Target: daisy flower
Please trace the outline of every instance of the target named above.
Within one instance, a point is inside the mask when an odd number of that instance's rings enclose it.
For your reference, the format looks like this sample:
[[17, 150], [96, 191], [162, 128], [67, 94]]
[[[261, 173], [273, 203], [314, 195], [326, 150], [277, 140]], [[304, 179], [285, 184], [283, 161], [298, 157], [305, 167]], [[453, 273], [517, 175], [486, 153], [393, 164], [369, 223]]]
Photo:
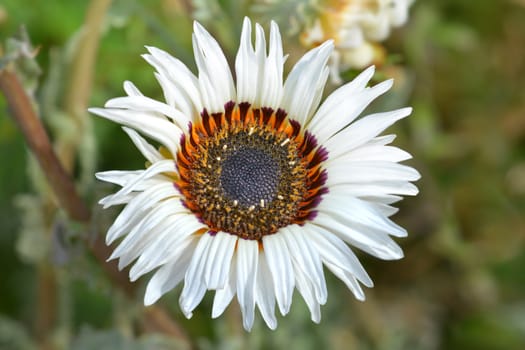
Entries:
[[208, 290], [215, 290], [212, 318], [219, 317], [236, 295], [242, 312], [244, 329], [250, 330], [253, 324], [256, 305], [269, 328], [276, 329], [275, 305], [283, 316], [289, 312], [295, 287], [304, 299], [315, 323], [321, 321], [320, 306], [328, 300], [324, 266], [342, 280], [359, 300], [365, 299], [361, 284], [372, 288], [372, 282], [349, 245], [382, 259], [400, 259], [404, 254], [390, 236], [403, 237], [408, 233], [388, 218], [397, 211], [391, 204], [401, 199], [400, 195], [415, 195], [419, 190], [410, 182], [420, 178], [417, 170], [397, 163], [410, 158], [409, 154], [388, 144], [394, 140], [394, 135], [378, 136], [385, 128], [412, 113], [410, 108], [369, 115], [356, 120], [370, 102], [391, 88], [391, 80], [367, 88], [375, 68], [367, 69], [353, 81], [339, 88], [320, 104], [322, 94], [328, 75], [327, 61], [333, 49], [333, 43], [328, 41], [305, 54], [295, 65], [283, 84], [284, 57], [279, 29], [275, 23], [271, 24], [268, 46], [262, 26], [256, 25], [253, 43], [251, 21], [245, 18], [235, 65], [235, 81], [220, 46], [200, 24], [194, 23], [193, 45], [198, 74], [194, 75], [182, 62], [156, 47], [148, 47], [144, 59], [154, 67], [166, 101], [160, 102], [144, 96], [130, 81], [123, 83], [127, 96], [109, 100], [103, 108], [91, 108], [90, 112], [120, 124], [147, 161], [145, 169], [130, 171], [107, 171], [96, 174], [98, 179], [121, 186], [121, 190], [100, 200], [104, 206], [126, 205], [107, 232], [107, 245], [120, 240], [110, 259], [119, 259], [119, 268], [132, 264], [129, 274], [132, 281], [155, 270], [147, 285], [144, 302], [148, 306], [180, 283], [184, 284], [179, 300], [182, 311], [189, 318]]

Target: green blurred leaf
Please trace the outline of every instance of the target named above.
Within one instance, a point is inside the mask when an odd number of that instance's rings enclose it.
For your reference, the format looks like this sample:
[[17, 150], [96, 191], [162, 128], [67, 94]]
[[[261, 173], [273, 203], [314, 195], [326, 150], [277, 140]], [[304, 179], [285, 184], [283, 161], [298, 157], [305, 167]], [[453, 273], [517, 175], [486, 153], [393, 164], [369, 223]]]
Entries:
[[14, 321], [4, 317], [0, 316], [0, 350], [32, 350], [37, 348], [30, 338], [25, 329], [22, 325]]

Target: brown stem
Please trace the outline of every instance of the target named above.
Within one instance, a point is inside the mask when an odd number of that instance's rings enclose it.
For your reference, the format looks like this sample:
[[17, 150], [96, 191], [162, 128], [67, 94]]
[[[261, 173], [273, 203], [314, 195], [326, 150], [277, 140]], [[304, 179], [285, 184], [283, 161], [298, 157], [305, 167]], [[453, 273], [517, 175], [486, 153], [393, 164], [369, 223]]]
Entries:
[[10, 110], [22, 132], [31, 150], [37, 159], [47, 179], [61, 206], [67, 213], [69, 217], [76, 221], [87, 222], [90, 216], [89, 211], [80, 198], [70, 177], [65, 170], [58, 159], [52, 147], [48, 136], [40, 120], [37, 116], [32, 107], [31, 101], [25, 92], [18, 78], [14, 73], [7, 69], [4, 69], [0, 71], [0, 89], [5, 96]]
[[56, 320], [56, 313], [55, 309], [56, 305], [56, 277], [54, 271], [50, 265], [45, 263], [38, 264], [38, 282], [37, 299], [38, 310], [36, 313], [35, 318], [36, 337], [42, 350], [52, 349], [50, 330], [52, 330]]
[[[52, 147], [48, 136], [40, 120], [33, 109], [31, 102], [24, 90], [17, 76], [7, 69], [0, 69], [0, 89], [6, 97], [8, 106], [16, 122], [20, 128], [31, 150], [37, 159], [47, 179], [61, 206], [71, 219], [81, 222], [87, 225], [90, 220], [90, 213], [78, 194], [71, 178], [64, 169]], [[133, 287], [125, 275], [119, 271], [115, 262], [106, 262], [110, 249], [97, 237], [96, 241], [87, 245], [101, 264], [113, 282], [120, 287], [128, 296], [132, 296]], [[175, 336], [191, 345], [191, 341], [165, 311], [157, 306], [146, 309], [144, 322], [150, 325], [157, 331]]]

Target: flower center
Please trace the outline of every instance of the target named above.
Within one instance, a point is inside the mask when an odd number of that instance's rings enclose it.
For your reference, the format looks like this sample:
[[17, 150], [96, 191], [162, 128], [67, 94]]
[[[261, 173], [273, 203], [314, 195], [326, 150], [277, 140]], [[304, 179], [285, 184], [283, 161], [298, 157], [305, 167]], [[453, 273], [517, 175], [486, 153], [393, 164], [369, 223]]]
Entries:
[[321, 162], [326, 159], [326, 151], [317, 145], [314, 137], [309, 133], [302, 134], [298, 123], [287, 118], [285, 112], [281, 110], [275, 112], [269, 108], [255, 109], [245, 102], [238, 105], [230, 103], [225, 106], [225, 113], [210, 114], [203, 110], [201, 122], [189, 126], [189, 136], [182, 137], [180, 150], [176, 157], [179, 176], [176, 185], [184, 196], [184, 204], [214, 231], [224, 231], [246, 239], [260, 240], [262, 236], [275, 233], [279, 228], [294, 223], [301, 224], [315, 214], [315, 207], [326, 190], [323, 186], [326, 179], [326, 172], [320, 168]]
[[233, 201], [237, 201], [241, 205], [247, 207], [261, 203], [271, 203], [277, 194], [277, 189], [280, 181], [281, 169], [278, 158], [273, 155], [265, 149], [252, 148], [248, 145], [247, 148], [242, 148], [234, 150], [229, 154], [225, 155], [219, 180], [223, 191], [226, 197]]

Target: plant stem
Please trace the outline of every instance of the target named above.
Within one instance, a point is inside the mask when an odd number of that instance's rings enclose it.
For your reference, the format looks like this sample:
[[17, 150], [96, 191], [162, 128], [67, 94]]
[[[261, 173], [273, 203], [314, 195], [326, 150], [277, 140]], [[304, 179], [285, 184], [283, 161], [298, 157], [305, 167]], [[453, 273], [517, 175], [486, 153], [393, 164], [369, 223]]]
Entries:
[[84, 222], [89, 221], [90, 215], [88, 210], [80, 198], [70, 177], [64, 169], [52, 147], [48, 136], [41, 122], [32, 107], [31, 101], [25, 92], [21, 83], [16, 75], [8, 69], [2, 69], [0, 72], [0, 89], [5, 96], [10, 110], [15, 120], [23, 134], [31, 150], [37, 159], [60, 205], [67, 213], [70, 218], [77, 221]]
[[38, 309], [35, 315], [35, 319], [36, 337], [39, 343], [40, 348], [45, 350], [54, 348], [53, 347], [50, 333], [56, 321], [56, 296], [57, 292], [56, 277], [53, 269], [49, 263], [40, 263], [38, 266], [38, 288], [37, 293], [38, 303], [37, 301]]

